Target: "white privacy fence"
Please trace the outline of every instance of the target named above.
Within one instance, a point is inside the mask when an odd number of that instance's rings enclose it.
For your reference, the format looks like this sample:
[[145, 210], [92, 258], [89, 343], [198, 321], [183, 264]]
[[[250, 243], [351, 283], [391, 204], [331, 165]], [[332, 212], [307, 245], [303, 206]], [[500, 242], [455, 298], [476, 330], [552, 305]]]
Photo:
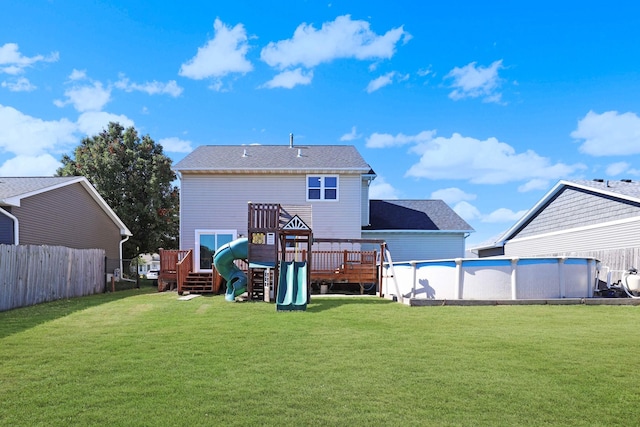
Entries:
[[105, 251], [101, 249], [74, 249], [57, 246], [13, 245], [0, 245], [0, 311], [37, 304], [44, 302], [93, 294], [103, 292], [105, 288]]

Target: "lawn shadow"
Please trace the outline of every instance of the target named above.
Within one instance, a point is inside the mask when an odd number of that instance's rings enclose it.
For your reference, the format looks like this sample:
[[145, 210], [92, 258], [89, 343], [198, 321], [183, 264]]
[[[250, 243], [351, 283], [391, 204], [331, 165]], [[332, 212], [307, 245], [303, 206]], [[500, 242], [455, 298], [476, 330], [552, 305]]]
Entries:
[[26, 307], [22, 307], [0, 312], [0, 339], [14, 334], [19, 333], [47, 322], [62, 318], [76, 312], [133, 296], [154, 292], [154, 288], [142, 288], [110, 293], [98, 294], [68, 299], [64, 299], [48, 302]]
[[330, 297], [312, 296], [310, 304], [307, 307], [307, 311], [314, 312], [320, 312], [336, 308], [347, 305], [377, 305], [394, 303], [393, 301], [381, 298], [370, 296], [372, 297]]

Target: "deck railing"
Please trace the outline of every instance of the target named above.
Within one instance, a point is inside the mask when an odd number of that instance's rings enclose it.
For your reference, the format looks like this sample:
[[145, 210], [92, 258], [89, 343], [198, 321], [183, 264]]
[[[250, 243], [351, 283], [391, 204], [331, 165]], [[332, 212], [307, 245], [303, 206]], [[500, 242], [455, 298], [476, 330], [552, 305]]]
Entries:
[[177, 264], [193, 251], [189, 250], [175, 250], [159, 249], [160, 261], [160, 270], [158, 278], [158, 282], [159, 290], [162, 290], [165, 282], [170, 283], [177, 283]]
[[[376, 265], [376, 251], [359, 251], [341, 250], [337, 251], [327, 250], [313, 250], [311, 254], [311, 272], [317, 271], [322, 272], [330, 272], [335, 271], [348, 264], [365, 264]], [[293, 251], [287, 251], [286, 258], [287, 261], [292, 261], [297, 254]], [[302, 259], [306, 259], [306, 250], [301, 251]]]
[[[192, 250], [188, 250], [186, 254], [184, 254], [183, 258], [178, 261], [176, 265], [176, 274], [177, 290], [179, 294], [182, 293], [182, 289], [190, 272], [194, 271], [193, 270], [193, 254]], [[177, 255], [180, 257], [180, 254]]]

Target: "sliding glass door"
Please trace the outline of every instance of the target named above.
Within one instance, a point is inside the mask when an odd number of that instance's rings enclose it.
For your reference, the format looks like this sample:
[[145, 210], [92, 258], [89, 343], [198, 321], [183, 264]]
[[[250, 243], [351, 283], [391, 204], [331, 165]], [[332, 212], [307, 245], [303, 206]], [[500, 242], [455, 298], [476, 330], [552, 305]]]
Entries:
[[213, 256], [216, 250], [225, 244], [237, 239], [237, 230], [196, 230], [195, 243], [195, 270], [199, 272], [208, 272], [212, 271], [213, 260]]

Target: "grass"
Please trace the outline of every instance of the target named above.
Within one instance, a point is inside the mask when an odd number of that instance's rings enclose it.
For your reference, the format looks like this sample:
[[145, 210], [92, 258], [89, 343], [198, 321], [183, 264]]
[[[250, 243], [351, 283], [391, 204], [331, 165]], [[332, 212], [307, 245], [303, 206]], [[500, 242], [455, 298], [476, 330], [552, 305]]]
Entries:
[[500, 425], [625, 426], [638, 424], [640, 386], [640, 342], [637, 332], [640, 314], [637, 307], [621, 306], [408, 307], [376, 298], [314, 298], [306, 312], [276, 312], [273, 303], [226, 303], [222, 296], [196, 298], [190, 301], [178, 301], [175, 293], [151, 293], [154, 289], [145, 288], [46, 304], [0, 313], [0, 426], [105, 425], [152, 426], [173, 425], [395, 425], [456, 426]]

